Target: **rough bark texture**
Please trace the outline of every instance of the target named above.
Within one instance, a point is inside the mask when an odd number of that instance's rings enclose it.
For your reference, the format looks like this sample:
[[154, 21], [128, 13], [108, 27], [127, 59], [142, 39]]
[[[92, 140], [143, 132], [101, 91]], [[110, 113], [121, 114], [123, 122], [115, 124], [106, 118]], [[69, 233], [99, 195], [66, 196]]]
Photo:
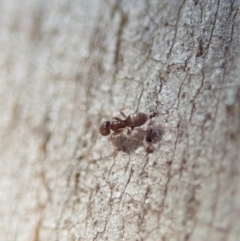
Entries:
[[[50, 240], [148, 240], [235, 241], [239, 239], [240, 193], [239, 183], [240, 167], [240, 66], [239, 43], [240, 3], [234, 0], [132, 1], [92, 1], [2, 0], [0, 6], [0, 157], [0, 240], [31, 240], [35, 241]], [[160, 142], [154, 145], [155, 151], [149, 155], [141, 146], [127, 154], [121, 151], [116, 152], [108, 138], [99, 135], [98, 128], [102, 121], [116, 115], [124, 107], [127, 115], [137, 110], [152, 116], [151, 124], [164, 126], [165, 134]]]

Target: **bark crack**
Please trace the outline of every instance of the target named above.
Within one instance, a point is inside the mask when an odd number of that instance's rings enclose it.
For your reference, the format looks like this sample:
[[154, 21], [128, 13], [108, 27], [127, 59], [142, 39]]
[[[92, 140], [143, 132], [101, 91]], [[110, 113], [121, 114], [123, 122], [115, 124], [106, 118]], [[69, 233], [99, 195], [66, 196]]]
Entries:
[[175, 30], [174, 35], [170, 49], [167, 55], [167, 58], [168, 60], [172, 52], [172, 50], [176, 40], [178, 28], [179, 20], [180, 20], [180, 16], [182, 9], [186, 2], [186, 0], [183, 0], [178, 10], [177, 18], [175, 26]]

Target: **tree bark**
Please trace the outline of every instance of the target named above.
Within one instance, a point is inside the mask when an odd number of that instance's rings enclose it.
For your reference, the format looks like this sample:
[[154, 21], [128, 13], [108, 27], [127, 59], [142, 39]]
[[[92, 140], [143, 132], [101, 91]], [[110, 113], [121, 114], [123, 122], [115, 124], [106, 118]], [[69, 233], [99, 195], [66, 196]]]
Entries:
[[[240, 68], [239, 39], [240, 25], [239, 2], [234, 0], [130, 1], [82, 1], [2, 0], [0, 4], [0, 85], [0, 240], [112, 240], [144, 240], [236, 241], [240, 236], [239, 220], [240, 212]], [[154, 152], [149, 154], [141, 144], [125, 151], [122, 142], [114, 145], [108, 137], [99, 135], [99, 124], [117, 115], [122, 108], [127, 115], [136, 112], [145, 112], [152, 120], [141, 127], [144, 131], [151, 125], [155, 127], [161, 125], [165, 133], [160, 142], [153, 144]]]

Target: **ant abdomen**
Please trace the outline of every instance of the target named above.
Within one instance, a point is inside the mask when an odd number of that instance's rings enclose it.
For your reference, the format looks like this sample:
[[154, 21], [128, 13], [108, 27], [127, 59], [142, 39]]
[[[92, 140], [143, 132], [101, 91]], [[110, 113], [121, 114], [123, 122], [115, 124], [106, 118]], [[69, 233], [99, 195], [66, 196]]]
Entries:
[[134, 114], [130, 114], [126, 119], [127, 126], [131, 127], [132, 128], [137, 127], [142, 125], [148, 120], [148, 116], [146, 114], [142, 113], [132, 113]]

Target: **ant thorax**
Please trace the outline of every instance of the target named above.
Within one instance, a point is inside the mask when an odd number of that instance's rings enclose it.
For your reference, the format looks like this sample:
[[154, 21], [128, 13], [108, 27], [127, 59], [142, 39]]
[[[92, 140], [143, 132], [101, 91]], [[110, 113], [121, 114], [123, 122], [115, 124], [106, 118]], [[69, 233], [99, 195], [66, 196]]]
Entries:
[[128, 126], [127, 125], [127, 124], [125, 120], [118, 119], [114, 118], [116, 119], [112, 122], [110, 127], [112, 131], [116, 132], [120, 131]]

